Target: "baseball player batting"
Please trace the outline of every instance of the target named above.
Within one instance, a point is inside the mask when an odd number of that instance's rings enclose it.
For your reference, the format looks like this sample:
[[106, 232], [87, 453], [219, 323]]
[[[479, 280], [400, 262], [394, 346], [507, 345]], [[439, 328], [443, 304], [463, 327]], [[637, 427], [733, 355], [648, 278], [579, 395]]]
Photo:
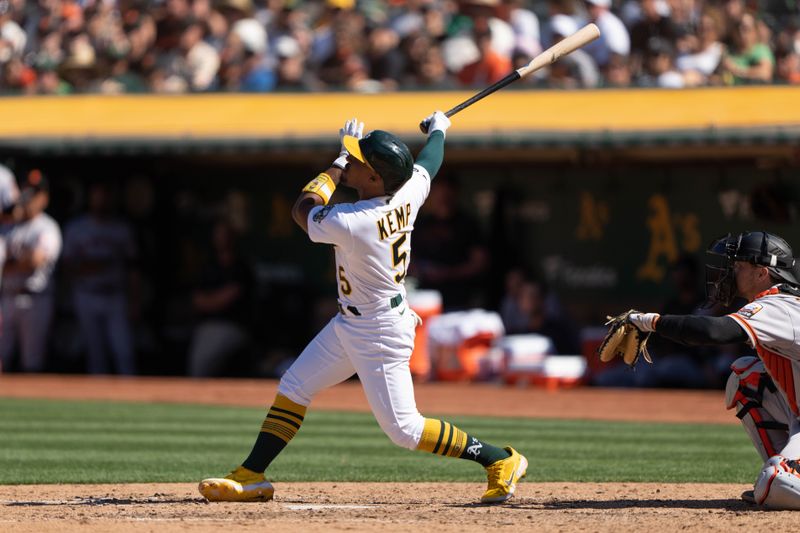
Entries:
[[714, 241], [707, 251], [722, 264], [706, 265], [707, 289], [710, 303], [729, 307], [737, 295], [749, 302], [731, 315], [716, 317], [632, 312], [625, 317], [626, 322], [644, 333], [653, 332], [669, 339], [691, 345], [715, 345], [746, 342], [756, 350], [758, 357], [741, 357], [734, 362], [726, 387], [726, 408], [733, 409], [765, 462], [755, 482], [754, 490], [743, 493], [741, 497], [747, 501], [778, 509], [800, 509], [800, 350], [798, 328], [800, 321], [800, 285], [791, 248], [785, 240], [771, 233], [757, 231], [725, 236]]
[[[340, 312], [318, 333], [280, 380], [277, 394], [248, 458], [225, 478], [208, 478], [199, 484], [199, 492], [210, 501], [264, 501], [273, 498], [273, 487], [264, 477], [265, 470], [299, 430], [311, 400], [317, 392], [357, 374], [363, 386], [366, 398], [382, 430], [397, 445], [405, 448], [475, 461], [487, 470], [488, 486], [480, 501], [487, 503], [502, 502], [511, 498], [528, 465], [526, 458], [510, 447], [501, 448], [482, 441], [447, 422], [423, 417], [417, 410], [409, 364], [419, 317], [407, 306], [404, 280], [411, 257], [411, 236], [419, 210], [428, 195], [431, 182], [443, 162], [445, 133], [451, 121], [439, 110], [429, 117], [428, 138], [415, 163], [407, 146], [393, 134], [377, 129], [362, 137], [363, 125], [353, 118], [340, 130], [341, 152], [333, 164], [304, 187], [292, 211], [293, 218], [314, 242], [334, 245]], [[354, 203], [328, 203], [339, 183], [355, 189], [359, 199]]]

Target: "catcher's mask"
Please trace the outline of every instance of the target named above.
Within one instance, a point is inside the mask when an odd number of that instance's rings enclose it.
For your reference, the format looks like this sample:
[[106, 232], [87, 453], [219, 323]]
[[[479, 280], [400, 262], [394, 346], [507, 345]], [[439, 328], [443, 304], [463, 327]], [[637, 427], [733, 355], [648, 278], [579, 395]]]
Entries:
[[746, 232], [735, 235], [729, 234], [715, 240], [707, 249], [710, 261], [706, 266], [706, 285], [707, 305], [718, 303], [724, 306], [730, 306], [737, 294], [734, 266], [736, 261], [744, 261], [754, 265], [767, 267], [772, 277], [777, 280], [796, 286], [800, 285], [797, 275], [794, 270], [795, 262], [791, 248], [787, 242], [779, 236], [766, 232]]
[[395, 193], [411, 176], [413, 171], [413, 158], [409, 149], [397, 136], [382, 130], [373, 130], [360, 139], [350, 136], [345, 136], [343, 140], [345, 147], [349, 153], [372, 168], [383, 179], [385, 192], [390, 195]]

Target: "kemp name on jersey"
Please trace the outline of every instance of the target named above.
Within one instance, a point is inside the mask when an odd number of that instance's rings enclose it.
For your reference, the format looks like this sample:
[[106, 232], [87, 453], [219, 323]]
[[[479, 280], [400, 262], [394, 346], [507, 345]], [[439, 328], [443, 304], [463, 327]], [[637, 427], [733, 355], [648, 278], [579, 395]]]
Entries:
[[381, 241], [393, 235], [407, 226], [411, 219], [411, 204], [407, 203], [385, 214], [382, 218], [377, 221], [378, 236]]

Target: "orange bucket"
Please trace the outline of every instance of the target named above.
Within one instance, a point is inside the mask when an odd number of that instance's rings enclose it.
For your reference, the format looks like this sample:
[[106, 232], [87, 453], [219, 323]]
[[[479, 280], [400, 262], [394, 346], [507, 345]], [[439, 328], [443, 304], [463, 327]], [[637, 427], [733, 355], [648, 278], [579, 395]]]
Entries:
[[419, 315], [422, 320], [422, 324], [417, 326], [414, 347], [409, 363], [412, 376], [416, 381], [428, 381], [431, 377], [431, 358], [429, 348], [429, 340], [427, 323], [429, 319], [442, 314], [442, 297], [440, 292], [435, 290], [420, 290], [407, 293], [408, 303], [410, 308]]

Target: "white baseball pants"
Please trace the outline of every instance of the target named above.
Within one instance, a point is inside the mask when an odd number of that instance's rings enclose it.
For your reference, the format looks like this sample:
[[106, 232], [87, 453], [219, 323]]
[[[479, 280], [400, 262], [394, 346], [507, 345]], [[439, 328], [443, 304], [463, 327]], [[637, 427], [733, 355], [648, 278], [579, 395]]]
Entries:
[[18, 344], [21, 357], [21, 369], [26, 372], [42, 372], [45, 368], [48, 343], [50, 336], [50, 330], [54, 309], [54, 294], [50, 292], [29, 294], [4, 294], [0, 300], [0, 304], [2, 308], [2, 327], [0, 331], [0, 357], [5, 368], [10, 366]]
[[299, 404], [308, 406], [316, 392], [348, 379], [355, 373], [359, 378], [372, 411], [381, 428], [394, 443], [404, 448], [415, 449], [419, 443], [424, 426], [424, 417], [417, 411], [409, 362], [414, 343], [416, 319], [404, 302], [396, 308], [385, 310], [376, 315], [369, 316], [337, 315], [317, 334], [282, 378], [279, 385], [279, 393]]

